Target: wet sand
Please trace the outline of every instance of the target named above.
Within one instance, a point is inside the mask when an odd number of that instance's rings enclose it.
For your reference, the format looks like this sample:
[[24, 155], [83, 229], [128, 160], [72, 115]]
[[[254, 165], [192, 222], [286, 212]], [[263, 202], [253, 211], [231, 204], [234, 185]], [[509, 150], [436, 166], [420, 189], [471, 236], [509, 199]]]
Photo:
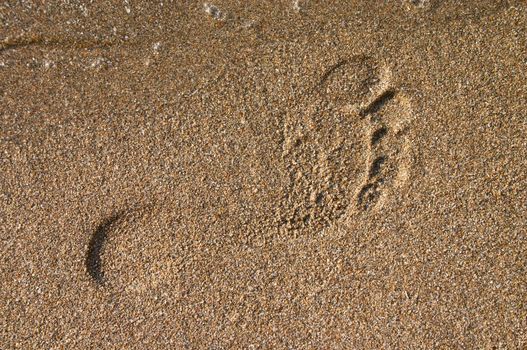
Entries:
[[522, 349], [527, 347], [527, 115], [527, 6], [523, 1], [353, 1], [338, 3], [303, 1], [140, 2], [124, 0], [103, 4], [0, 4], [0, 236], [1, 240], [0, 349], [465, 349]]

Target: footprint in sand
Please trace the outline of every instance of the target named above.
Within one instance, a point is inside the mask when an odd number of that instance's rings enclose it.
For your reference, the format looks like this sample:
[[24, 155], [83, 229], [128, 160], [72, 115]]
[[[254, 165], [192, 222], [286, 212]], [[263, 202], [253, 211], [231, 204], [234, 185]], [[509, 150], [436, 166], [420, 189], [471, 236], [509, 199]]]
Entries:
[[289, 177], [289, 186], [280, 209], [282, 227], [287, 231], [318, 232], [334, 222], [345, 213], [351, 210], [364, 212], [380, 208], [404, 181], [407, 166], [405, 153], [409, 150], [406, 133], [412, 114], [409, 100], [400, 92], [390, 86], [390, 71], [369, 57], [357, 56], [339, 62], [324, 74], [312, 95], [307, 100], [300, 113], [286, 115], [284, 126], [284, 137], [283, 158], [287, 165]]
[[[389, 70], [368, 57], [357, 56], [340, 62], [326, 71], [313, 91], [298, 109], [287, 113], [284, 120], [282, 157], [288, 180], [282, 199], [277, 207], [280, 231], [288, 233], [315, 234], [334, 223], [342, 216], [379, 210], [388, 199], [393, 197], [408, 176], [409, 143], [406, 136], [412, 113], [411, 104], [404, 94], [391, 86]], [[94, 232], [86, 259], [86, 269], [95, 282], [120, 295], [148, 297], [159, 295], [170, 284], [177, 285], [178, 260], [191, 250], [192, 240], [188, 235], [188, 223], [181, 224], [177, 208], [163, 206], [129, 210], [105, 220]]]

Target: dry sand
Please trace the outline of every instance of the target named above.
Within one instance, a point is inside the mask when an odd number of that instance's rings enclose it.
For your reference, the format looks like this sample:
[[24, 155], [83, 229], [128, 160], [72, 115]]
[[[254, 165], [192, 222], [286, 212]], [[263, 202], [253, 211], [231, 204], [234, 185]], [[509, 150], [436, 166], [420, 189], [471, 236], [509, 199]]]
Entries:
[[0, 349], [527, 349], [527, 7], [525, 1], [358, 0], [337, 2], [308, 0], [192, 2], [123, 0], [93, 4], [86, 2], [3, 2], [0, 6], [0, 255]]

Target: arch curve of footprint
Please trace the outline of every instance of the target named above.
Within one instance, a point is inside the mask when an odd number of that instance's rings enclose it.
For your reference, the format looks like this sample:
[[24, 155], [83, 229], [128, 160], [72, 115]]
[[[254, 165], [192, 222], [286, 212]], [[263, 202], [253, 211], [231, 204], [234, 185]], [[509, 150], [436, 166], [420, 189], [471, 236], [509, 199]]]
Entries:
[[[281, 202], [272, 216], [279, 218], [279, 234], [313, 235], [337, 222], [342, 216], [366, 214], [383, 206], [407, 180], [410, 163], [410, 149], [407, 134], [413, 113], [409, 99], [392, 85], [390, 69], [367, 56], [353, 56], [330, 67], [322, 74], [312, 93], [306, 96], [297, 110], [285, 112], [283, 127], [282, 159], [288, 180]], [[176, 278], [178, 251], [189, 251], [187, 246], [192, 244], [183, 232], [185, 226], [178, 223], [176, 208], [152, 206], [128, 210], [106, 220], [94, 231], [86, 258], [86, 271], [96, 283], [118, 293], [133, 294], [155, 293], [163, 285], [170, 284]]]
[[87, 272], [93, 280], [98, 285], [111, 292], [129, 298], [161, 295], [168, 285], [173, 288], [178, 269], [178, 265], [189, 250], [189, 241], [182, 229], [184, 225], [177, 213], [160, 206], [146, 206], [127, 210], [112, 216], [99, 225], [93, 234], [88, 249], [85, 262]]

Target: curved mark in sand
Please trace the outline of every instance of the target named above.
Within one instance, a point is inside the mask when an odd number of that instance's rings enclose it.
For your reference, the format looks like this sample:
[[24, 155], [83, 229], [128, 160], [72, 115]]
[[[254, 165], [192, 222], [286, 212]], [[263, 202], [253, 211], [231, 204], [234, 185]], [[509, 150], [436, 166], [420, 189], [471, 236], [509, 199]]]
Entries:
[[106, 39], [76, 38], [47, 37], [40, 35], [30, 35], [26, 36], [22, 36], [17, 38], [8, 38], [0, 41], [0, 53], [5, 52], [3, 51], [17, 50], [34, 47], [53, 48], [53, 47], [60, 48], [90, 49], [103, 48], [108, 48], [114, 46], [117, 42]]
[[177, 258], [182, 251], [188, 251], [188, 240], [185, 232], [181, 232], [176, 224], [179, 219], [176, 211], [151, 206], [131, 209], [112, 216], [104, 221], [96, 228], [90, 241], [85, 261], [87, 273], [99, 286], [104, 286], [105, 290], [125, 296], [133, 297], [157, 296], [163, 290], [162, 286], [169, 285], [176, 273]]
[[93, 234], [89, 244], [85, 262], [86, 269], [88, 273], [97, 284], [102, 284], [104, 280], [104, 272], [102, 268], [101, 254], [105, 245], [110, 227], [118, 220], [120, 215], [116, 214], [104, 220], [97, 228]]

